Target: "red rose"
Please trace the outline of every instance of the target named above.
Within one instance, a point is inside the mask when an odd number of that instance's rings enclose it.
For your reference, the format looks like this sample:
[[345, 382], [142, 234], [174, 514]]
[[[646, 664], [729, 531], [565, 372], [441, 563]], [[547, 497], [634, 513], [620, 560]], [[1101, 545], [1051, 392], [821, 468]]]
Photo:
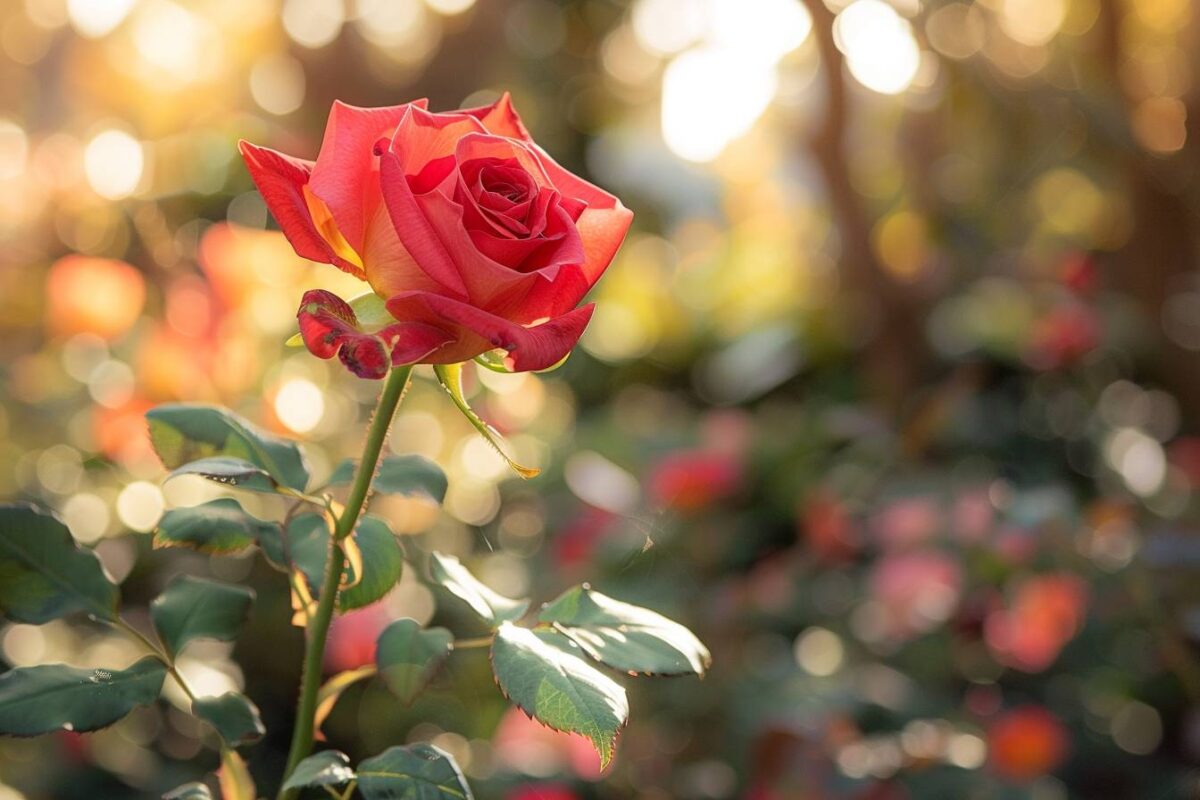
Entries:
[[335, 102], [316, 162], [298, 159], [242, 141], [240, 149], [259, 191], [297, 253], [307, 259], [330, 263], [368, 282], [393, 319], [368, 333], [351, 307], [326, 291], [306, 293], [298, 316], [307, 346], [321, 358], [337, 355], [358, 375], [379, 378], [394, 364], [462, 362], [497, 347], [508, 352], [507, 366], [515, 371], [544, 369], [560, 361], [576, 343], [591, 316], [593, 306], [576, 307], [613, 258], [633, 219], [618, 199], [563, 169], [533, 142], [506, 95], [491, 106], [449, 113], [429, 113], [424, 100], [393, 107], [363, 109]]

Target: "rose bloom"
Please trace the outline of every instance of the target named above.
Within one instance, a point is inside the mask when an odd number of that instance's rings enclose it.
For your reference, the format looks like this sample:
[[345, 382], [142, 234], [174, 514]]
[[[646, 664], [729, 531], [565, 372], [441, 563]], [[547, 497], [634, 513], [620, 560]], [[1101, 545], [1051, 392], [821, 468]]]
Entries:
[[633, 218], [618, 199], [558, 166], [531, 138], [506, 95], [490, 106], [447, 113], [429, 113], [423, 100], [392, 107], [358, 108], [335, 102], [316, 162], [299, 159], [242, 141], [239, 148], [260, 193], [296, 252], [304, 258], [331, 264], [367, 282], [391, 315], [378, 330], [366, 330], [352, 306], [327, 291], [311, 291], [305, 294], [298, 316], [306, 346], [323, 359], [336, 355], [360, 377], [381, 378], [393, 364], [462, 362], [496, 348], [506, 351], [505, 365], [515, 372], [553, 367], [569, 353], [590, 319], [593, 305], [576, 307], [611, 262]]

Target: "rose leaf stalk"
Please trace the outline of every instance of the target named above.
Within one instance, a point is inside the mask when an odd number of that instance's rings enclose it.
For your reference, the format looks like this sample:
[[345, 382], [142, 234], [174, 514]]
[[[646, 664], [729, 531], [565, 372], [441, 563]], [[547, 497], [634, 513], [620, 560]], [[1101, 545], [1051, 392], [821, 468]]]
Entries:
[[[291, 775], [298, 763], [310, 754], [314, 739], [314, 721], [327, 637], [346, 560], [339, 542], [352, 533], [364, 506], [390, 424], [409, 383], [412, 366], [402, 366], [392, 370], [386, 381], [368, 431], [365, 447], [342, 513], [337, 518], [327, 559], [317, 607], [308, 622], [300, 692], [292, 739], [283, 781]], [[293, 800], [298, 791], [280, 789], [278, 800]]]

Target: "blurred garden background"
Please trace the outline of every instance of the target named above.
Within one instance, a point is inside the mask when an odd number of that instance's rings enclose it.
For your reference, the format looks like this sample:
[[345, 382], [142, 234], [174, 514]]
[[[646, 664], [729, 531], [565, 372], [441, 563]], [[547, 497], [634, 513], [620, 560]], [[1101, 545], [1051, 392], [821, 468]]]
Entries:
[[[585, 740], [541, 729], [503, 701], [481, 649], [454, 653], [431, 694], [400, 712], [371, 681], [351, 688], [323, 728], [329, 743], [358, 758], [397, 743], [431, 741], [455, 755], [482, 800], [941, 798], [1200, 798], [1200, 417], [1200, 9], [1188, 0], [50, 0], [3, 0], [0, 28], [0, 496], [51, 506], [121, 583], [127, 607], [147, 602], [180, 570], [236, 581], [255, 571], [259, 600], [240, 644], [194, 646], [179, 665], [207, 694], [242, 687], [261, 707], [270, 735], [245, 755], [268, 784], [282, 772], [302, 645], [284, 582], [254, 558], [151, 549], [151, 532], [165, 509], [219, 495], [213, 484], [162, 481], [141, 414], [164, 400], [222, 402], [273, 431], [301, 438], [317, 475], [357, 451], [376, 385], [285, 345], [304, 288], [347, 289], [350, 278], [299, 259], [274, 227], [236, 152], [239, 137], [313, 158], [332, 101], [384, 106], [426, 96], [435, 111], [487, 103], [507, 89], [536, 139], [561, 162], [618, 195], [637, 215], [625, 247], [595, 292], [596, 317], [566, 366], [545, 376], [466, 370], [474, 404], [542, 478], [518, 480], [422, 372], [390, 435], [394, 450], [436, 458], [451, 476], [445, 510], [398, 498], [379, 505], [394, 529], [461, 558], [497, 591], [547, 600], [584, 578], [609, 595], [650, 606], [693, 628], [715, 653], [709, 676], [628, 685], [634, 716], [605, 775]], [[0, 799], [147, 799], [214, 767], [217, 757], [196, 722], [167, 702], [94, 734], [0, 741]], [[377, 632], [401, 615], [471, 633], [471, 620], [409, 572], [384, 602], [335, 620], [327, 667], [332, 673], [371, 662]], [[120, 635], [82, 620], [0, 628], [4, 664], [125, 665], [141, 652]], [[241, 497], [249, 509], [270, 513], [270, 499]]]

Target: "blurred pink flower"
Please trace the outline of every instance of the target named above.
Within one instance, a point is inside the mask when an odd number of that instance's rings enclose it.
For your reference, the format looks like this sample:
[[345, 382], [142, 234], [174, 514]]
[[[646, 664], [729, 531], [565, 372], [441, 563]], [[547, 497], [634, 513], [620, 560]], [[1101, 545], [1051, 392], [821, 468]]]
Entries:
[[871, 529], [877, 541], [884, 547], [899, 549], [912, 547], [926, 542], [935, 536], [944, 523], [942, 510], [938, 502], [929, 497], [908, 497], [890, 502], [874, 515], [871, 520]]
[[334, 673], [353, 669], [374, 663], [377, 638], [392, 620], [381, 603], [376, 604], [335, 616], [330, 629], [325, 652], [324, 666], [327, 673]]
[[904, 639], [932, 630], [950, 618], [959, 601], [963, 579], [961, 565], [947, 554], [933, 550], [923, 550], [885, 556], [876, 564], [869, 581], [870, 593], [881, 609], [889, 637]]

